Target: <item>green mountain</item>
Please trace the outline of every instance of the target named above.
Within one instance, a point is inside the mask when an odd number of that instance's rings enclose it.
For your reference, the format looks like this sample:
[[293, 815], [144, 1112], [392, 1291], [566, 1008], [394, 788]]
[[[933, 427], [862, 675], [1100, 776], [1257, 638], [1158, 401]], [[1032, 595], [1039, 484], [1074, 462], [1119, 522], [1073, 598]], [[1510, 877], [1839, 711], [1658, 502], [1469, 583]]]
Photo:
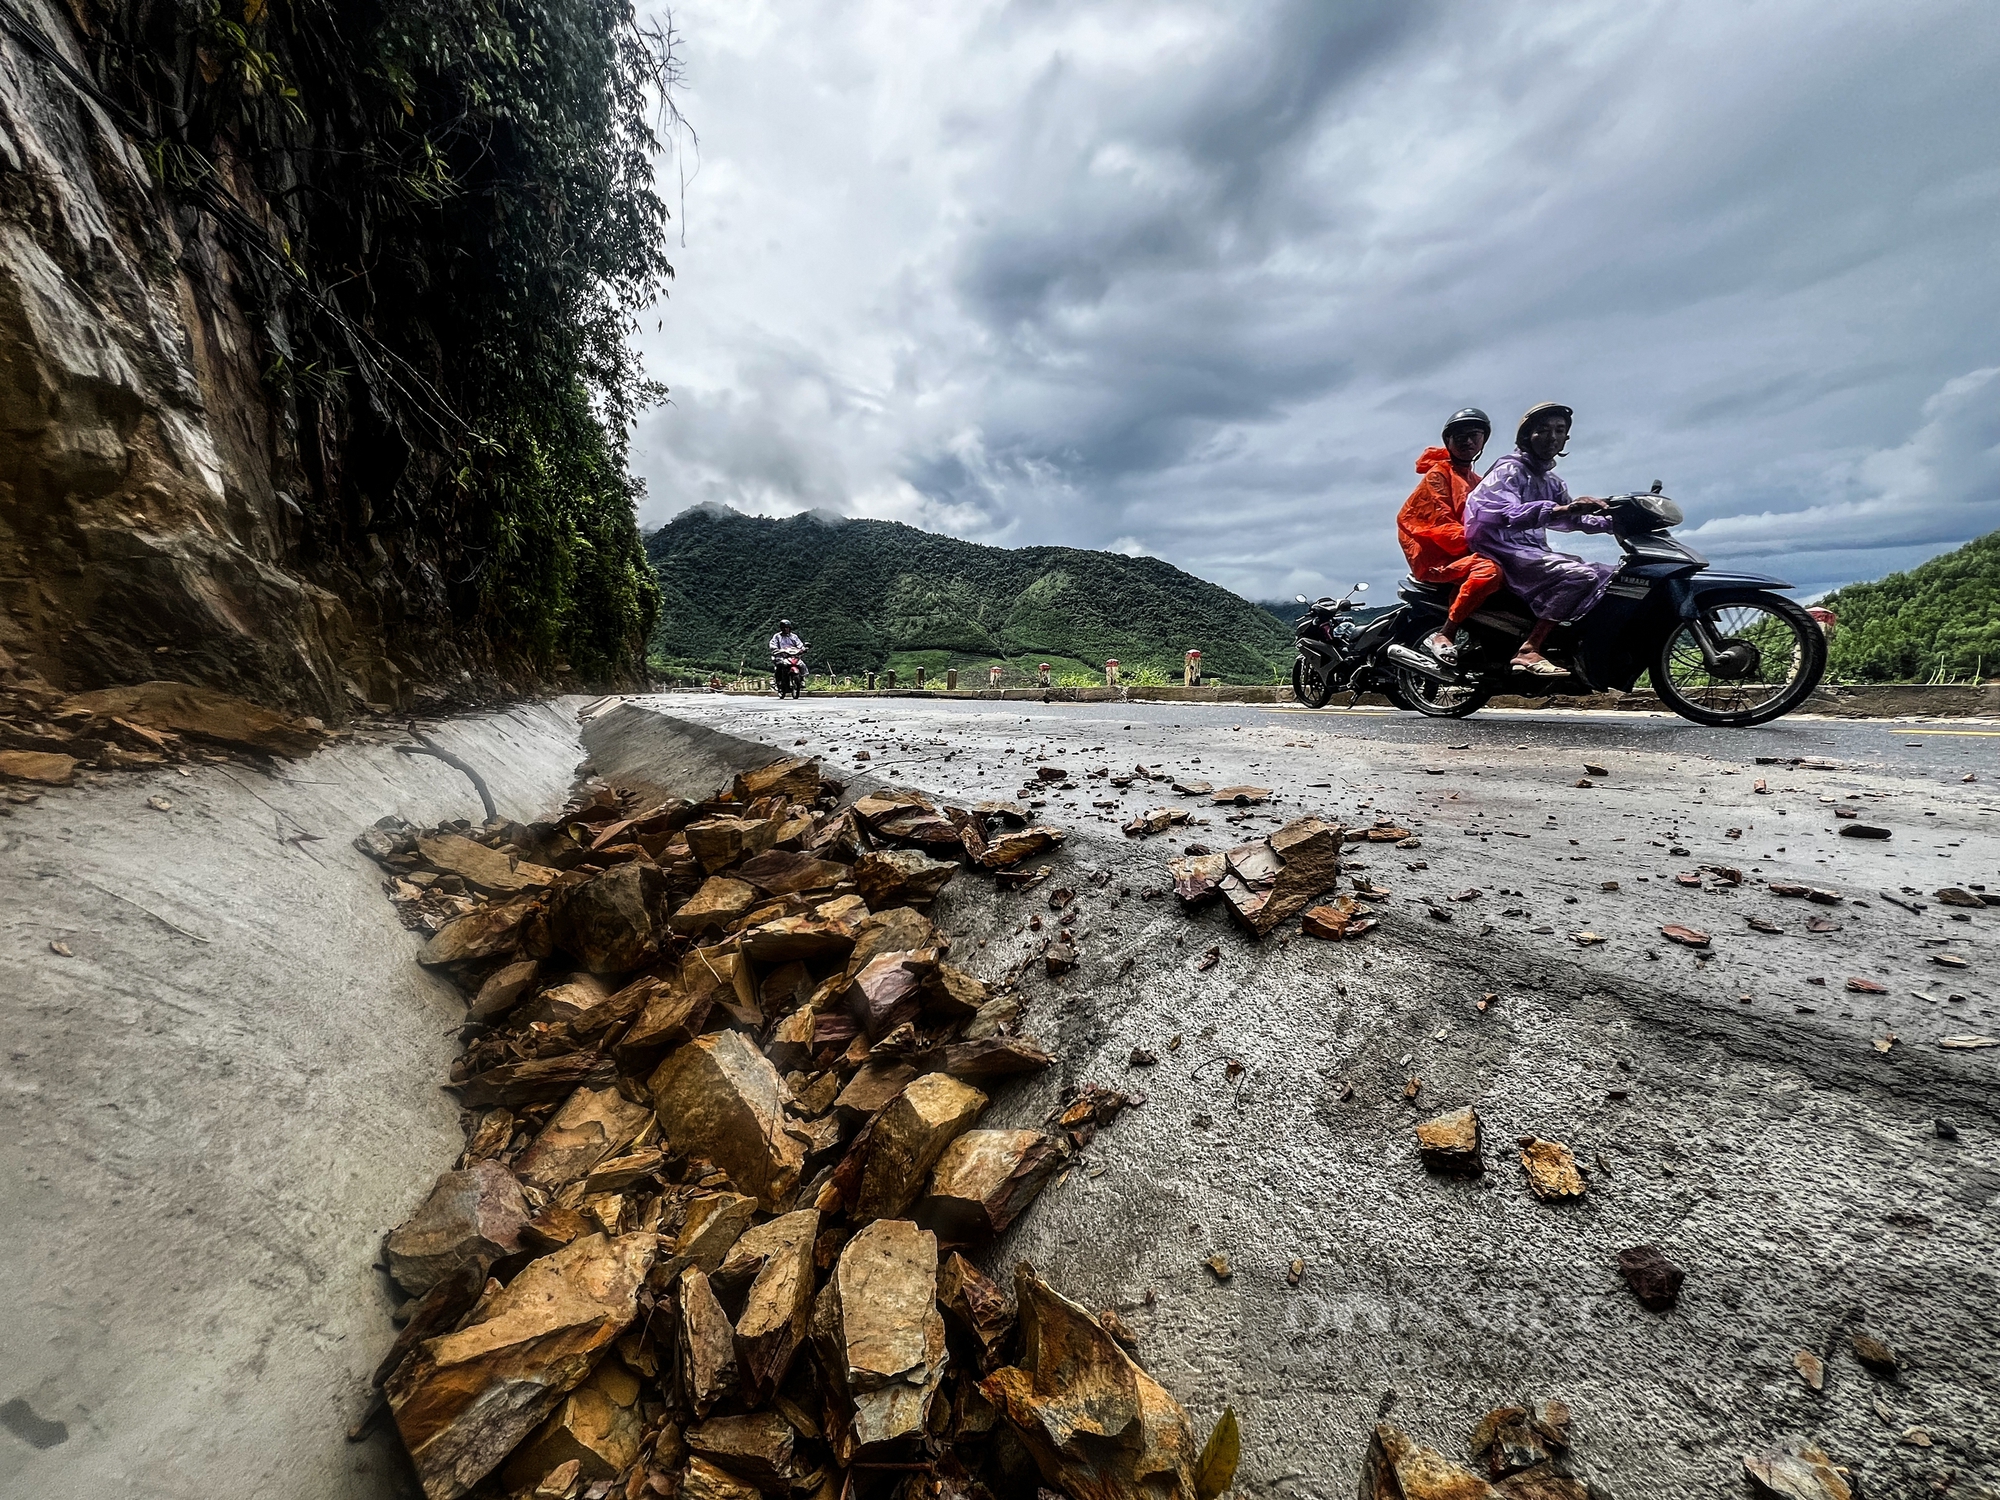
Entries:
[[1973, 674], [2000, 675], [2000, 531], [1995, 531], [1904, 573], [1893, 573], [1876, 582], [1848, 585], [1817, 601], [1839, 616], [1829, 649], [1829, 678], [1851, 681], [1963, 680]]
[[645, 540], [663, 597], [650, 657], [655, 672], [767, 670], [766, 642], [781, 614], [790, 617], [811, 645], [811, 670], [848, 674], [892, 668], [907, 680], [918, 664], [939, 675], [949, 666], [983, 681], [986, 665], [1001, 664], [1007, 681], [1025, 681], [1044, 660], [1061, 676], [1101, 679], [1104, 660], [1118, 658], [1125, 677], [1180, 682], [1184, 650], [1200, 648], [1209, 680], [1269, 683], [1290, 669], [1291, 630], [1241, 597], [1156, 559], [1057, 547], [1002, 549], [931, 534], [902, 524], [808, 513], [780, 519], [745, 516], [717, 505], [687, 510]]

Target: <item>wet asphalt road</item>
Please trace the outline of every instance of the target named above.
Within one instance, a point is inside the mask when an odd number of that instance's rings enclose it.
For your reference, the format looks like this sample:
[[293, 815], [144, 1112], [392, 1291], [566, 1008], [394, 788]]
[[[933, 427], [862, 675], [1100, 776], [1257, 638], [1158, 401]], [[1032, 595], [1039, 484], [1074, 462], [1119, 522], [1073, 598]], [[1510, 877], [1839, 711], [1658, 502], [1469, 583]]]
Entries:
[[[1788, 1046], [1803, 1038], [1830, 1045], [1836, 1058], [1918, 1056], [1917, 1076], [1991, 1081], [2000, 1050], [1941, 1049], [1944, 1037], [2000, 1036], [2000, 988], [1994, 977], [2000, 906], [1965, 912], [1937, 902], [1939, 887], [2000, 889], [2000, 722], [1793, 719], [1750, 731], [1706, 729], [1669, 716], [1494, 710], [1460, 722], [1385, 711], [1179, 704], [1032, 704], [932, 699], [769, 699], [678, 694], [650, 701], [691, 718], [955, 796], [1011, 796], [1041, 763], [1069, 769], [1075, 789], [1046, 792], [1045, 821], [1111, 827], [1155, 806], [1183, 807], [1212, 826], [1150, 839], [1162, 862], [1193, 838], [1218, 848], [1310, 811], [1358, 828], [1388, 818], [1420, 841], [1414, 849], [1374, 843], [1349, 849], [1351, 867], [1392, 895], [1378, 904], [1388, 932], [1455, 960], [1499, 951], [1571, 966], [1610, 985], [1633, 973], [1701, 1003], [1770, 1018]], [[1122, 790], [1085, 773], [1139, 766], [1173, 775], [1271, 788], [1271, 806], [1242, 814], [1143, 779]], [[1833, 905], [1771, 894], [1772, 882], [1836, 893]], [[1661, 936], [1668, 923], [1710, 935], [1706, 949], [1682, 947]], [[1856, 822], [1890, 829], [1886, 841], [1839, 836]], [[1741, 885], [1704, 867], [1741, 872]]]

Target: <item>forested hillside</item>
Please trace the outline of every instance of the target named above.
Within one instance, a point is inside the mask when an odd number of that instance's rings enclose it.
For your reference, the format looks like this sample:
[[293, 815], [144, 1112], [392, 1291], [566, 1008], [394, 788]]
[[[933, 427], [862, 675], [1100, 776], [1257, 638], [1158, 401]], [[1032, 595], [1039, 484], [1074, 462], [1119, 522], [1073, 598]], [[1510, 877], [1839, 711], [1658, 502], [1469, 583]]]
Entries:
[[1907, 572], [1891, 574], [1878, 581], [1850, 585], [1827, 595], [1818, 602], [1838, 615], [1838, 627], [1829, 646], [1829, 676], [1836, 680], [1863, 681], [1930, 680], [1938, 676], [1961, 681], [1973, 674], [2000, 675], [2000, 532], [1993, 532]]
[[1060, 673], [1100, 672], [1106, 658], [1118, 658], [1128, 678], [1143, 668], [1178, 683], [1185, 649], [1200, 648], [1207, 677], [1234, 682], [1270, 682], [1291, 663], [1290, 630], [1254, 604], [1157, 559], [1053, 547], [1005, 549], [973, 544], [892, 522], [833, 519], [807, 514], [781, 519], [746, 517], [718, 506], [690, 510], [647, 538], [647, 552], [658, 573], [663, 607], [652, 653], [656, 670], [766, 668], [765, 643], [781, 615], [790, 615], [813, 646], [812, 670], [850, 673], [884, 668], [976, 671], [997, 662], [1019, 677], [1046, 660]]

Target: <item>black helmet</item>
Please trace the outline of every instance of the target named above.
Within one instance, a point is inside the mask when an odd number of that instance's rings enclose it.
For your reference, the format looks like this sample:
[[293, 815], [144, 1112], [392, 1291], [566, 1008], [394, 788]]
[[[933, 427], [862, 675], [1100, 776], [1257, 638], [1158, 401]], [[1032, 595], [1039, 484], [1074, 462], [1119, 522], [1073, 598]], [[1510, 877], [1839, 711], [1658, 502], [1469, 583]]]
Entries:
[[1523, 416], [1517, 428], [1516, 445], [1520, 447], [1530, 427], [1542, 416], [1556, 413], [1573, 422], [1573, 411], [1568, 406], [1554, 402], [1542, 402], [1531, 407]]
[[1486, 432], [1490, 437], [1492, 430], [1492, 424], [1486, 413], [1477, 408], [1468, 407], [1455, 412], [1445, 423], [1441, 433], [1442, 437], [1448, 438], [1453, 430], [1460, 427], [1476, 427]]
[[790, 631], [793, 627], [793, 621], [781, 618], [777, 625], [781, 631]]

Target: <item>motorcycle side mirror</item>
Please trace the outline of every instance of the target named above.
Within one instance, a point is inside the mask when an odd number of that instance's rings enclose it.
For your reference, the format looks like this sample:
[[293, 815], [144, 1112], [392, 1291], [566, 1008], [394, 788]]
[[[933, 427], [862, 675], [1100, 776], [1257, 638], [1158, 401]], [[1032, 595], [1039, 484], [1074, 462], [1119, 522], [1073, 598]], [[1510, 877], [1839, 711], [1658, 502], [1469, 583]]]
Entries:
[[1360, 582], [1354, 585], [1355, 591], [1362, 592], [1367, 592], [1369, 589], [1369, 584], [1365, 582]]
[[1663, 481], [1657, 479], [1651, 483], [1650, 493], [1654, 495], [1660, 495], [1663, 491]]
[[1301, 593], [1295, 596], [1295, 601], [1299, 603], [1307, 603], [1309, 602], [1306, 596]]

